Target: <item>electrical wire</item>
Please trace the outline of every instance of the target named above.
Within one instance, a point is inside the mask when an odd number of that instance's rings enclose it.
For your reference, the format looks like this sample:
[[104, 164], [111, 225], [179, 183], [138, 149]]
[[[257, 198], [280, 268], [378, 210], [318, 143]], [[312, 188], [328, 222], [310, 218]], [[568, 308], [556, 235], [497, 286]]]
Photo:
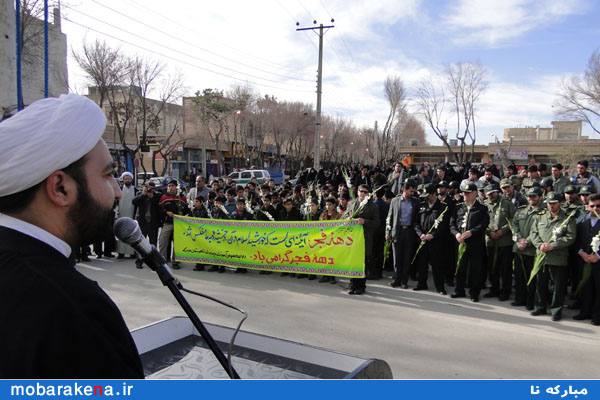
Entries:
[[275, 86], [240, 78], [227, 74], [219, 72], [194, 64], [163, 54], [155, 50], [152, 50], [125, 40], [121, 38], [114, 36], [76, 22], [64, 16], [62, 18], [67, 21], [88, 30], [93, 31], [99, 34], [119, 41], [148, 52], [154, 54], [158, 55], [167, 59], [177, 62], [221, 76], [227, 77], [243, 83], [250, 83], [259, 86], [281, 90], [295, 92], [309, 93], [313, 90], [303, 90], [293, 89]]
[[[288, 79], [306, 82], [312, 82], [309, 80], [301, 79], [296, 77], [292, 77], [258, 68], [224, 56], [212, 51], [199, 46], [155, 27], [147, 24], [139, 20], [112, 8], [95, 0], [90, 0], [93, 2], [109, 10], [135, 22], [145, 27], [155, 31], [200, 50], [215, 56], [220, 57], [228, 61], [269, 74], [279, 76]], [[99, 20], [71, 7], [67, 7], [89, 17], [97, 20]], [[219, 67], [226, 68], [219, 65], [210, 63]]]
[[200, 61], [216, 67], [236, 73], [246, 75], [256, 79], [260, 79], [266, 81], [294, 87], [301, 87], [294, 85], [290, 85], [279, 81], [261, 77], [230, 68], [211, 62], [177, 50], [165, 45], [158, 43], [147, 38], [122, 28], [97, 18], [89, 15], [78, 10], [68, 7], [66, 7], [72, 10], [87, 17], [133, 36], [146, 41], [150, 43], [164, 48], [175, 53]]
[[228, 350], [228, 364], [230, 375], [233, 376], [232, 359], [232, 351], [234, 342], [237, 335], [240, 330], [243, 323], [244, 323], [248, 316], [247, 312], [241, 309], [229, 304], [222, 301], [216, 298], [191, 290], [184, 288], [180, 283], [180, 289], [185, 292], [210, 300], [239, 312], [243, 315], [243, 317], [238, 324], [230, 340]]

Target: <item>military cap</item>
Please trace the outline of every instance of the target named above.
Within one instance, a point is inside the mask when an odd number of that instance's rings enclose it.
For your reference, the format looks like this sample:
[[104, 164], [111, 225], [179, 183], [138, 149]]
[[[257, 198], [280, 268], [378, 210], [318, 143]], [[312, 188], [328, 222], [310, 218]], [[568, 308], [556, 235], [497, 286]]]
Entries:
[[543, 187], [553, 186], [554, 181], [553, 180], [552, 178], [548, 177], [546, 178], [545, 178], [540, 182], [540, 186]]
[[423, 191], [424, 184], [423, 186], [423, 184], [419, 184], [416, 189], [418, 191]]
[[487, 184], [489, 185], [485, 186], [484, 191], [486, 195], [493, 192], [499, 192], [499, 187], [495, 184]]
[[515, 184], [508, 178], [503, 178], [500, 183], [500, 187], [502, 188]]
[[451, 181], [448, 187], [452, 189], [460, 189], [460, 182], [458, 181]]
[[431, 194], [435, 194], [436, 192], [436, 186], [433, 184], [430, 183], [423, 185], [423, 192], [420, 197], [426, 197]]
[[442, 181], [438, 182], [437, 187], [443, 186], [442, 187], [448, 188], [449, 186], [448, 182], [444, 180], [440, 180]]
[[589, 195], [595, 193], [594, 187], [589, 185], [585, 185], [581, 187], [578, 193], [580, 195]]
[[557, 192], [549, 192], [546, 198], [546, 202], [549, 203], [554, 203], [564, 201], [564, 199], [563, 195]]
[[527, 192], [527, 196], [538, 195], [536, 196], [541, 196], [542, 194], [543, 193], [541, 188], [535, 187], [531, 187]]
[[563, 193], [576, 193], [577, 191], [576, 187], [573, 185], [568, 185], [564, 188]]
[[461, 186], [461, 191], [464, 192], [468, 193], [473, 192], [475, 191], [475, 193], [478, 189], [476, 184], [472, 182], [468, 182]]

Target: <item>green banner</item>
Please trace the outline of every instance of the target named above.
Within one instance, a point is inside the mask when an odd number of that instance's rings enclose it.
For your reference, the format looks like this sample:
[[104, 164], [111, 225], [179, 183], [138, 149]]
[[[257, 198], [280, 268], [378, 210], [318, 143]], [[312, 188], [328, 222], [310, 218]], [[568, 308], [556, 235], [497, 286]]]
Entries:
[[363, 228], [356, 220], [319, 221], [315, 222], [274, 222], [219, 220], [174, 216], [174, 253], [177, 261], [274, 271], [313, 274], [318, 274], [360, 278], [365, 276], [364, 267], [365, 250]]

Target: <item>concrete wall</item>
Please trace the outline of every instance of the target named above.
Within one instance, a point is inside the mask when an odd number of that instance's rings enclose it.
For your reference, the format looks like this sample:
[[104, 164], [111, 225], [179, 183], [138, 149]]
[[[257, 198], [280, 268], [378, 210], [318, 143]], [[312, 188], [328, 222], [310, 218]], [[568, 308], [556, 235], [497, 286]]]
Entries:
[[[0, 78], [0, 106], [2, 110], [16, 106], [17, 102], [16, 83], [16, 49], [15, 16], [14, 5], [12, 1], [2, 1], [0, 5], [0, 29], [2, 44], [0, 48], [0, 67], [3, 72]], [[43, 20], [36, 19], [27, 25], [25, 33], [27, 38], [22, 57], [22, 81], [23, 101], [25, 105], [44, 97], [44, 45]], [[49, 96], [55, 97], [68, 92], [67, 44], [66, 35], [61, 32], [59, 9], [54, 9], [49, 16]]]

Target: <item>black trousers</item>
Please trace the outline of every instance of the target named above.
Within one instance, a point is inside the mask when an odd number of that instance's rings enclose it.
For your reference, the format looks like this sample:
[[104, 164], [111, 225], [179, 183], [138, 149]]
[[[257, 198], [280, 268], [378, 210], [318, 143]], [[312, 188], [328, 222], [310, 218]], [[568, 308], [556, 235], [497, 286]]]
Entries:
[[484, 238], [478, 241], [472, 242], [466, 244], [466, 249], [461, 260], [461, 263], [456, 274], [457, 279], [456, 284], [456, 293], [464, 294], [467, 281], [470, 286], [470, 295], [472, 298], [480, 295], [482, 284], [482, 273], [485, 267], [486, 255], [486, 248]]
[[522, 254], [513, 254], [515, 269], [514, 267], [515, 284], [515, 302], [524, 305], [531, 310], [534, 308], [535, 295], [536, 291], [536, 283], [537, 277], [534, 277], [530, 285], [527, 285], [534, 263], [534, 257]]
[[382, 277], [384, 255], [385, 237], [385, 225], [376, 229], [374, 233], [373, 243], [373, 247], [372, 264], [370, 264], [370, 269], [366, 264], [366, 272], [368, 276], [372, 275], [376, 277]]
[[429, 243], [425, 243], [419, 252], [415, 261], [418, 266], [418, 288], [427, 288], [428, 274], [429, 265], [431, 265], [434, 283], [437, 292], [445, 291], [444, 280], [445, 282], [445, 266], [443, 261], [444, 251], [444, 247], [448, 247], [446, 243], [442, 242], [441, 239], [435, 239]]
[[[351, 290], [354, 289], [366, 289], [366, 281], [367, 281], [366, 277], [364, 278], [351, 278], [349, 287]], [[368, 264], [373, 261], [371, 256], [365, 256], [365, 274], [367, 271], [366, 269]]]
[[414, 255], [415, 247], [418, 238], [412, 226], [404, 229], [400, 229], [397, 235], [397, 237], [393, 244], [394, 272], [394, 282], [398, 283], [407, 284], [409, 279], [411, 262]]
[[487, 247], [487, 257], [488, 275], [491, 286], [491, 292], [495, 294], [510, 295], [512, 288], [512, 261], [513, 255], [512, 250], [512, 246], [505, 246], [496, 248], [492, 247]]

